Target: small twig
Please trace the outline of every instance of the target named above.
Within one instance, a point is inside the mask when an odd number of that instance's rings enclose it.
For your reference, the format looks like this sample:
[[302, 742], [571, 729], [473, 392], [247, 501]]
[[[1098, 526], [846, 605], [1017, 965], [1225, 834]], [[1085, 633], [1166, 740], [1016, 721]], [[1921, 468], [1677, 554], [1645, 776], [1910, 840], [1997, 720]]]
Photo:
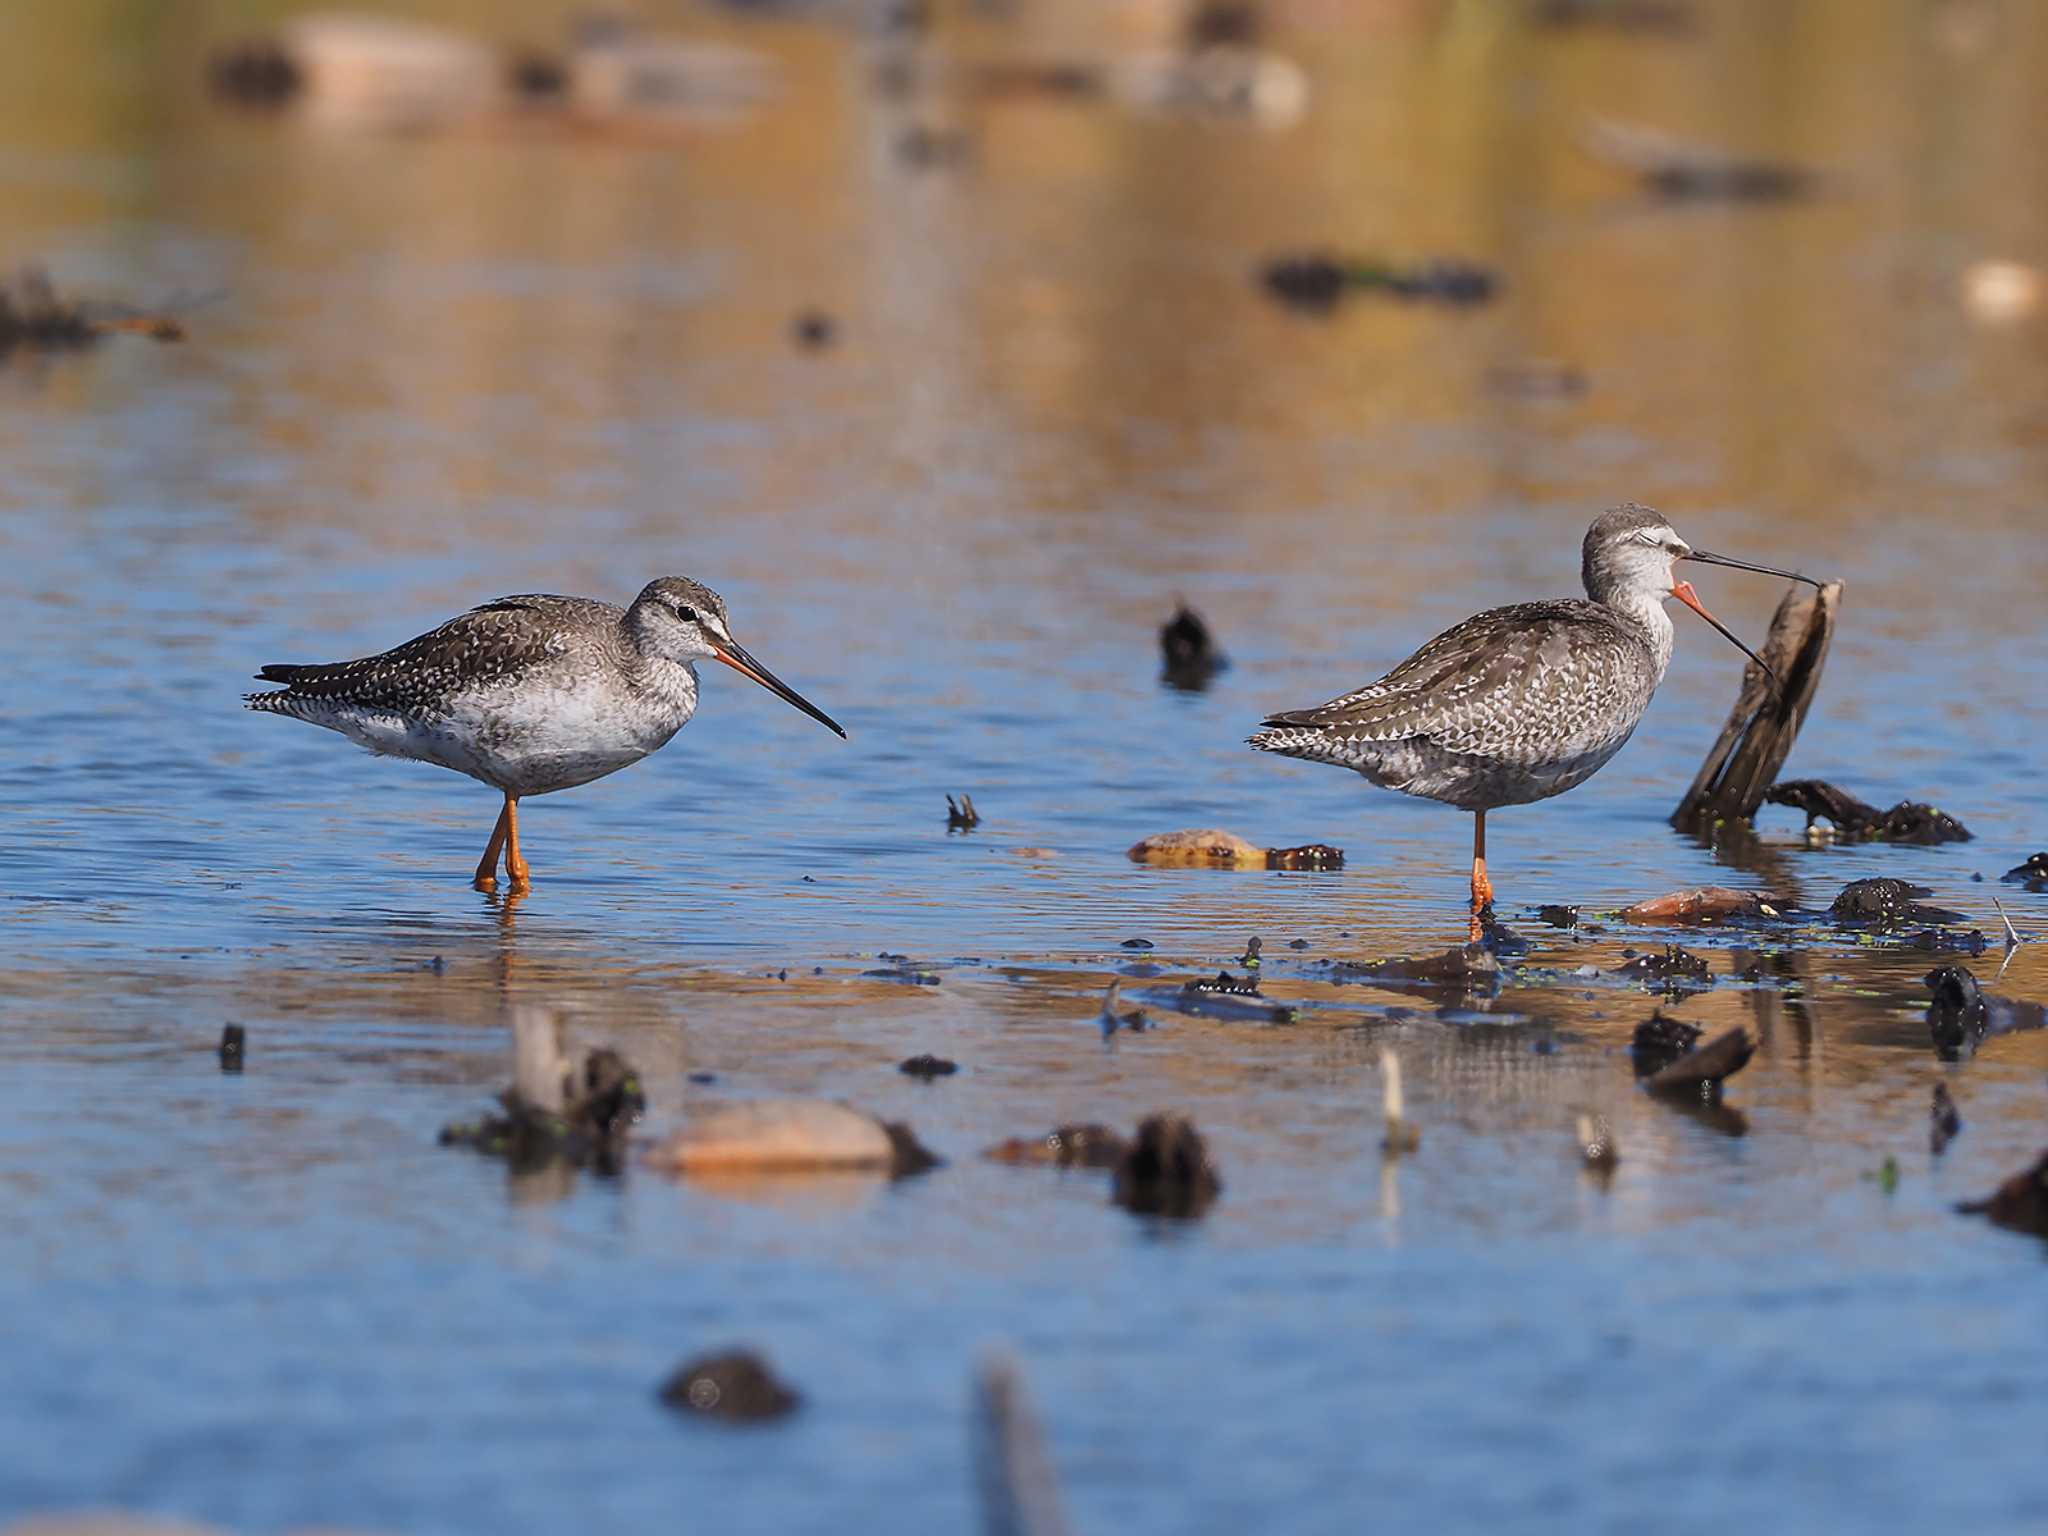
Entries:
[[1998, 898], [1994, 896], [1992, 900], [2004, 926], [2006, 947], [2013, 950], [2025, 942], [2014, 926]]
[[1406, 1120], [1401, 1068], [1397, 1055], [1389, 1048], [1382, 1047], [1380, 1058], [1384, 1084], [1383, 1103], [1385, 1126], [1382, 1149], [1391, 1158], [1418, 1149], [1420, 1138], [1420, 1129]]

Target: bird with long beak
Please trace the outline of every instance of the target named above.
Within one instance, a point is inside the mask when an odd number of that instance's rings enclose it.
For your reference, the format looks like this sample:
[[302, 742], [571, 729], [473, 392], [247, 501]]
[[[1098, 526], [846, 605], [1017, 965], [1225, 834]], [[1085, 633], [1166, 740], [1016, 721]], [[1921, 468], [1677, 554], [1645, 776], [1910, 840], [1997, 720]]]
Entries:
[[1489, 809], [1547, 799], [1581, 784], [1615, 755], [1637, 726], [1672, 657], [1673, 627], [1663, 603], [1676, 597], [1770, 674], [1769, 666], [1707, 610], [1690, 584], [1675, 574], [1678, 561], [1717, 565], [1817, 585], [1813, 578], [1696, 549], [1680, 537], [1662, 513], [1630, 503], [1601, 514], [1584, 537], [1581, 574], [1587, 597], [1510, 605], [1476, 615], [1438, 636], [1377, 681], [1312, 709], [1271, 714], [1249, 744], [1261, 750], [1353, 769], [1377, 785], [1459, 806], [1475, 814], [1469, 937], [1478, 943], [1494, 894], [1485, 864], [1485, 818]]
[[633, 764], [665, 745], [695, 712], [698, 695], [697, 660], [715, 660], [751, 679], [845, 738], [844, 729], [754, 659], [732, 636], [725, 603], [715, 592], [688, 577], [666, 577], [650, 582], [628, 608], [589, 599], [542, 594], [514, 595], [483, 604], [390, 651], [340, 664], [266, 664], [257, 676], [282, 688], [244, 696], [249, 708], [296, 718], [337, 731], [374, 753], [433, 763], [471, 776], [503, 793], [503, 807], [473, 881], [479, 889], [492, 889], [500, 851], [513, 891], [525, 890], [531, 877], [518, 841], [518, 800], [581, 785]]

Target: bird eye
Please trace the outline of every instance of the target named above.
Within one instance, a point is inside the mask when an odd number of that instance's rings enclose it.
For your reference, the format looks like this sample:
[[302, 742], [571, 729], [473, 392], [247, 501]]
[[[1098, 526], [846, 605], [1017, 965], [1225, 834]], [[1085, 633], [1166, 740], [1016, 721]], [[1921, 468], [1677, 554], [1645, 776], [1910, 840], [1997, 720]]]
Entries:
[[679, 619], [686, 622], [695, 622], [698, 616], [693, 608], [686, 606], [678, 606], [675, 611]]

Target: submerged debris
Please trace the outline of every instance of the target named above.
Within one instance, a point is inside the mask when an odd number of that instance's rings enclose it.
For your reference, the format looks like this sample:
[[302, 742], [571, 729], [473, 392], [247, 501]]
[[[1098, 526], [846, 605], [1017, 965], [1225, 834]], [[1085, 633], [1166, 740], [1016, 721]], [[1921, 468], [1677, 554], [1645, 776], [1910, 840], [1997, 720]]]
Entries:
[[1674, 891], [1636, 903], [1615, 914], [1620, 920], [1635, 923], [1686, 922], [1708, 922], [1733, 917], [1775, 919], [1783, 915], [1778, 906], [1758, 893], [1717, 886], [1708, 886]]
[[982, 1506], [981, 1529], [991, 1536], [1068, 1536], [1069, 1530], [1042, 1430], [1026, 1396], [1018, 1366], [1007, 1357], [996, 1357], [984, 1365], [976, 1384], [974, 1437], [975, 1459]]
[[1405, 1118], [1405, 1102], [1399, 1057], [1389, 1048], [1381, 1048], [1380, 1059], [1382, 1071], [1384, 1128], [1381, 1148], [1386, 1157], [1395, 1158], [1418, 1150], [1421, 1138], [1420, 1128]]
[[511, 1011], [514, 1063], [514, 1084], [498, 1097], [505, 1113], [444, 1127], [438, 1139], [443, 1146], [464, 1146], [508, 1161], [516, 1171], [529, 1171], [553, 1165], [593, 1168], [602, 1173], [616, 1173], [623, 1164], [627, 1131], [646, 1109], [646, 1099], [636, 1072], [617, 1052], [607, 1048], [591, 1049], [577, 1064], [565, 1050], [562, 1021], [551, 1009], [517, 1004]]
[[1434, 300], [1460, 306], [1482, 303], [1494, 297], [1500, 278], [1490, 269], [1463, 262], [1437, 260], [1412, 267], [1399, 267], [1373, 259], [1336, 257], [1322, 252], [1275, 257], [1261, 268], [1260, 281], [1277, 300], [1297, 309], [1315, 313], [1329, 313], [1349, 290], [1380, 290], [1405, 301]]
[[2030, 891], [2048, 890], [2048, 852], [2040, 852], [2031, 856], [2023, 863], [2006, 872], [2001, 878], [2006, 882], [2025, 883]]
[[1156, 835], [1141, 840], [1126, 851], [1130, 860], [1162, 867], [1199, 867], [1254, 870], [1330, 870], [1343, 867], [1343, 850], [1321, 843], [1282, 849], [1263, 849], [1234, 834], [1217, 829], [1201, 829]]
[[735, 1351], [695, 1360], [680, 1367], [660, 1389], [660, 1400], [672, 1408], [705, 1417], [735, 1422], [755, 1422], [782, 1417], [800, 1406], [800, 1395], [780, 1381], [758, 1355], [748, 1351]]
[[1904, 800], [1882, 812], [1824, 780], [1781, 781], [1764, 794], [1764, 801], [1793, 808], [1805, 813], [1809, 833], [1819, 818], [1831, 823], [1839, 840], [1856, 842], [1879, 841], [1921, 845], [1931, 845], [1971, 840], [1972, 834], [1953, 817], [1931, 805]]
[[1582, 1114], [1577, 1117], [1576, 1136], [1581, 1158], [1587, 1168], [1604, 1176], [1610, 1176], [1620, 1160], [1611, 1127], [1604, 1117], [1597, 1121], [1591, 1116]]
[[142, 312], [121, 305], [102, 302], [70, 302], [59, 298], [47, 274], [37, 267], [24, 267], [12, 279], [0, 280], [0, 359], [18, 348], [48, 351], [87, 347], [111, 332], [134, 332], [161, 341], [177, 341], [185, 335], [179, 322], [167, 316]]
[[1582, 142], [1593, 157], [1634, 173], [1649, 192], [1670, 200], [1781, 200], [1808, 195], [1815, 190], [1819, 178], [1809, 169], [1789, 162], [1739, 156], [1715, 147], [1691, 143], [1650, 127], [1599, 118], [1588, 124]]
[[1848, 883], [1829, 906], [1830, 914], [1840, 923], [1890, 928], [1911, 924], [1945, 924], [1963, 921], [1963, 914], [1945, 909], [1919, 905], [1914, 898], [1931, 894], [1930, 888], [1886, 877], [1860, 880]]
[[1220, 672], [1229, 666], [1228, 660], [1215, 644], [1211, 631], [1200, 615], [1183, 602], [1179, 604], [1173, 617], [1160, 629], [1159, 638], [1163, 661], [1163, 679], [1169, 686], [1184, 691], [1200, 691]]
[[1113, 1197], [1116, 1203], [1138, 1214], [1191, 1218], [1200, 1217], [1221, 1193], [1221, 1183], [1203, 1139], [1190, 1118], [1175, 1112], [1146, 1117], [1116, 1167]]
[[1262, 869], [1268, 864], [1266, 851], [1231, 833], [1217, 829], [1202, 829], [1155, 835], [1141, 840], [1126, 851], [1132, 861], [1167, 867], [1204, 867]]
[[1344, 855], [1342, 850], [1326, 844], [1316, 843], [1281, 849], [1267, 849], [1267, 868], [1274, 870], [1305, 870], [1322, 871], [1343, 868]]
[[1615, 974], [1647, 984], [1656, 984], [1666, 991], [1680, 990], [1691, 986], [1708, 987], [1714, 982], [1707, 958], [1677, 945], [1665, 944], [1661, 951], [1634, 955], [1617, 968]]
[[[1740, 1072], [1757, 1052], [1757, 1039], [1739, 1023], [1733, 1030], [1725, 1030], [1704, 1044], [1699, 1044], [1651, 1072], [1643, 1084], [1652, 1093], [1699, 1098], [1719, 1098], [1721, 1081]], [[1636, 1054], [1636, 1075], [1641, 1075], [1646, 1054], [1639, 1050]], [[1635, 1029], [1638, 1037], [1658, 1020], [1653, 1019]]]
[[1488, 904], [1480, 910], [1481, 946], [1497, 957], [1517, 957], [1527, 954], [1530, 948], [1529, 943], [1495, 918], [1492, 906]]
[[705, 1110], [645, 1155], [646, 1165], [677, 1174], [871, 1172], [900, 1178], [939, 1166], [939, 1161], [902, 1123], [886, 1122], [842, 1104], [823, 1100], [771, 1099], [722, 1104]]
[[819, 309], [805, 309], [797, 314], [791, 322], [790, 333], [793, 340], [802, 350], [819, 351], [829, 347], [837, 340], [838, 324], [831, 315]]
[[1265, 998], [1255, 977], [1236, 977], [1224, 969], [1212, 979], [1193, 979], [1186, 982], [1175, 992], [1147, 994], [1151, 999], [1184, 1014], [1226, 1021], [1279, 1024], [1292, 1023], [1297, 1015], [1294, 1007]]
[[953, 1075], [958, 1071], [958, 1063], [926, 1053], [911, 1057], [899, 1063], [898, 1070], [902, 1074], [928, 1081], [938, 1077]]
[[1650, 1018], [1637, 1026], [1632, 1038], [1631, 1049], [1636, 1075], [1641, 1077], [1653, 1074], [1694, 1048], [1703, 1032], [1695, 1026], [1670, 1017], [1657, 1009]]
[[947, 830], [952, 831], [966, 831], [978, 825], [981, 819], [974, 806], [971, 796], [963, 792], [957, 802], [951, 794], [947, 794]]
[[1962, 1213], [1983, 1215], [1996, 1225], [2048, 1238], [2048, 1151], [2044, 1151], [2031, 1168], [2007, 1179], [1985, 1200], [1959, 1203], [1957, 1210]]
[[244, 1026], [237, 1024], [226, 1024], [218, 1048], [218, 1056], [221, 1070], [225, 1073], [240, 1073], [244, 1068], [246, 1047], [246, 1032]]
[[1047, 1164], [1062, 1168], [1113, 1168], [1123, 1160], [1127, 1146], [1125, 1138], [1107, 1126], [1088, 1123], [1061, 1126], [1039, 1137], [1009, 1139], [984, 1150], [983, 1157], [996, 1162]]
[[1537, 916], [1540, 921], [1551, 927], [1566, 930], [1575, 930], [1579, 923], [1579, 908], [1575, 906], [1549, 904], [1538, 907]]
[[1923, 978], [1931, 993], [1927, 1016], [1932, 1043], [1938, 1057], [1951, 1062], [1973, 1055], [1986, 1039], [2002, 1034], [2048, 1027], [2048, 1009], [2037, 1003], [2013, 1000], [1983, 993], [1972, 973], [1958, 966], [1944, 965], [1933, 969]]
[[1744, 822], [1753, 816], [1790, 752], [1816, 692], [1832, 638], [1842, 591], [1841, 582], [1832, 582], [1819, 589], [1795, 582], [1780, 602], [1765, 641], [1756, 651], [1778, 680], [1777, 686], [1754, 664], [1747, 666], [1737, 698], [1717, 739], [1670, 819], [1672, 826], [1697, 835], [1724, 821]]
[[1101, 1030], [1106, 1040], [1120, 1030], [1133, 1033], [1142, 1032], [1151, 1026], [1142, 1008], [1119, 1012], [1117, 1007], [1121, 980], [1113, 977], [1106, 987], [1098, 1016]]
[[1939, 1156], [1962, 1128], [1962, 1119], [1945, 1083], [1938, 1082], [1934, 1085], [1930, 1110], [1930, 1150], [1933, 1155]]
[[1432, 985], [1458, 984], [1466, 988], [1490, 988], [1499, 984], [1504, 971], [1497, 957], [1483, 944], [1466, 944], [1429, 955], [1398, 957], [1366, 962], [1339, 962], [1335, 970], [1345, 979], [1369, 979], [1375, 981]]

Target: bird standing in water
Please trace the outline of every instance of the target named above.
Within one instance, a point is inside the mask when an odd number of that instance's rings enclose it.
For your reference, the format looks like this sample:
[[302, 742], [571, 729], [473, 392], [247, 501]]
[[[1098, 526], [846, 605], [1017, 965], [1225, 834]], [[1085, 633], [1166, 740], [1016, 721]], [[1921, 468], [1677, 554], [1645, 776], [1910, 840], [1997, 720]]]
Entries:
[[473, 881], [479, 889], [493, 889], [500, 850], [513, 891], [527, 889], [530, 871], [518, 845], [518, 800], [580, 785], [619, 770], [658, 750], [693, 716], [699, 695], [695, 661], [714, 660], [733, 667], [845, 738], [839, 725], [768, 671], [732, 639], [724, 600], [694, 579], [666, 576], [649, 583], [627, 609], [595, 600], [544, 594], [511, 595], [479, 606], [394, 649], [362, 659], [330, 664], [264, 666], [257, 677], [283, 688], [244, 696], [250, 709], [290, 716], [340, 732], [374, 753], [438, 764], [478, 779], [503, 793], [503, 807]]
[[1524, 603], [1482, 612], [1438, 636], [1378, 681], [1315, 708], [1270, 715], [1249, 743], [1260, 750], [1353, 769], [1377, 785], [1459, 806], [1475, 814], [1469, 938], [1478, 943], [1494, 895], [1485, 865], [1485, 817], [1490, 809], [1551, 798], [1582, 783], [1612, 758], [1635, 730], [1670, 661], [1674, 632], [1663, 602], [1675, 596], [1770, 673], [1764, 662], [1707, 611], [1688, 582], [1676, 578], [1675, 563], [1685, 559], [1820, 585], [1811, 578], [1694, 549], [1656, 511], [1630, 503], [1603, 513], [1586, 533], [1581, 563], [1586, 598]]

